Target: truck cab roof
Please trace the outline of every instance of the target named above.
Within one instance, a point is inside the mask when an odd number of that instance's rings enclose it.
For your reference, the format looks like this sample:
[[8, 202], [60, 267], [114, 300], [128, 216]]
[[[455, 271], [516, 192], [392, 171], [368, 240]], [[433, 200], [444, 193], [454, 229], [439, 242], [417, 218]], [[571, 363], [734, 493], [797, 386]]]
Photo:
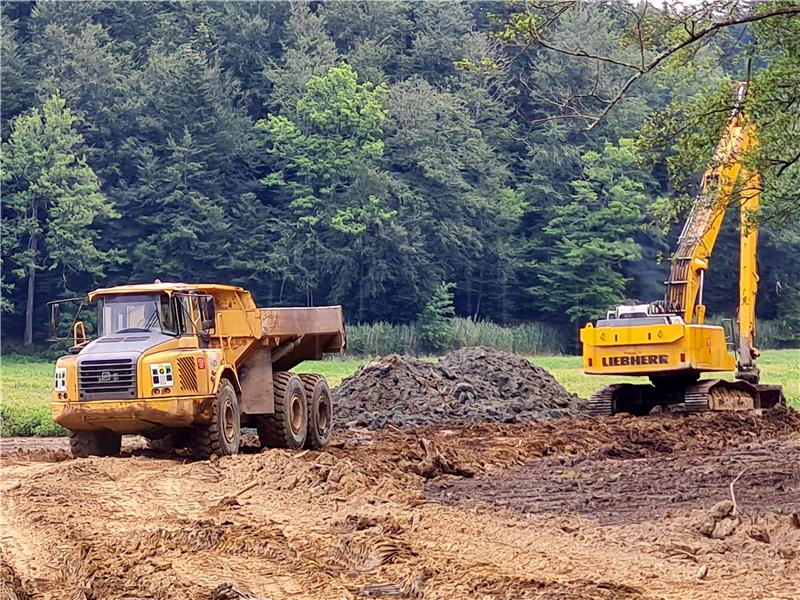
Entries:
[[208, 293], [215, 291], [240, 292], [246, 292], [243, 288], [235, 286], [220, 284], [199, 283], [193, 284], [178, 282], [157, 282], [159, 283], [137, 284], [125, 285], [106, 288], [100, 288], [89, 293], [88, 297], [90, 302], [99, 296], [122, 294], [137, 294], [148, 293], [202, 291]]

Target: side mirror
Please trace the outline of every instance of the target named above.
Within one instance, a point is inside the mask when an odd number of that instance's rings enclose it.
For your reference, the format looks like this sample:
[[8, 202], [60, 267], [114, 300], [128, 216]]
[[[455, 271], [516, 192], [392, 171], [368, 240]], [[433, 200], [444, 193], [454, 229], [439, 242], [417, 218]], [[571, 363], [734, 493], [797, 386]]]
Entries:
[[49, 336], [53, 337], [57, 335], [60, 322], [60, 304], [55, 302], [50, 304]]
[[205, 302], [204, 311], [204, 319], [202, 322], [202, 329], [207, 332], [215, 329], [215, 317], [216, 313], [214, 300], [212, 296], [207, 296]]
[[82, 345], [88, 342], [88, 338], [85, 326], [83, 321], [76, 321], [73, 326], [73, 345], [78, 346]]

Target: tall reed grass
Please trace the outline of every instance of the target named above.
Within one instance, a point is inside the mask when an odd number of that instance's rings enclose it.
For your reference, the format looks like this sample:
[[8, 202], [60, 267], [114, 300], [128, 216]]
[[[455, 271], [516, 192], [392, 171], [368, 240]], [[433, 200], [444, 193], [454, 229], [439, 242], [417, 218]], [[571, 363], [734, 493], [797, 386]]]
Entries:
[[[487, 321], [476, 321], [466, 318], [453, 318], [450, 323], [447, 347], [439, 353], [464, 347], [482, 345], [529, 355], [553, 355], [576, 354], [580, 352], [580, 347], [577, 330], [571, 326], [535, 322], [512, 325], [501, 325]], [[395, 324], [378, 322], [370, 324], [351, 324], [347, 326], [348, 356], [381, 356], [393, 353], [417, 355], [434, 353], [432, 349], [426, 348], [421, 339], [418, 327], [414, 324]], [[758, 321], [757, 346], [761, 349], [797, 348], [797, 342], [787, 338], [785, 327], [779, 321]], [[721, 324], [721, 318], [709, 319], [712, 324]]]
[[[462, 318], [453, 318], [450, 323], [447, 346], [444, 351], [454, 350], [462, 347], [482, 345], [525, 354], [550, 355], [571, 353], [576, 348], [575, 332], [572, 328], [540, 323], [527, 323], [516, 325], [500, 325], [487, 321], [478, 321]], [[407, 324], [395, 325], [383, 322], [368, 324], [356, 324], [347, 326], [348, 354], [356, 356], [375, 356], [396, 353], [416, 355], [430, 353], [431, 349], [425, 347], [421, 339], [419, 330], [415, 324]]]

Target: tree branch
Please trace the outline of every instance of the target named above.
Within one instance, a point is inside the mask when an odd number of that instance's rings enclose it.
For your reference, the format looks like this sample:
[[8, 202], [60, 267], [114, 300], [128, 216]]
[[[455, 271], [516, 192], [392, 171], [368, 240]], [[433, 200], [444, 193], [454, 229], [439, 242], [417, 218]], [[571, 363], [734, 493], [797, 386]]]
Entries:
[[[700, 22], [711, 16], [713, 12], [705, 7], [692, 11], [680, 20], [668, 17], [677, 27], [682, 25], [688, 37], [684, 40], [669, 47], [654, 56], [649, 62], [645, 60], [643, 30], [642, 25], [648, 5], [640, 12], [630, 11], [635, 15], [638, 38], [640, 65], [631, 62], [581, 49], [560, 47], [544, 39], [539, 26], [534, 21], [531, 25], [530, 37], [520, 51], [509, 62], [514, 62], [532, 46], [537, 45], [548, 50], [570, 56], [603, 62], [636, 71], [624, 83], [615, 95], [609, 100], [595, 98], [606, 106], [596, 115], [580, 114], [577, 110], [571, 115], [558, 115], [557, 119], [574, 118], [588, 121], [587, 130], [593, 130], [625, 96], [634, 84], [645, 75], [657, 68], [672, 55], [713, 34], [724, 28], [751, 23], [770, 18], [800, 14], [800, 6], [788, 6], [775, 8], [764, 12], [740, 16], [732, 16], [736, 6], [735, 2], [725, 13], [722, 19], [715, 21], [704, 27], [698, 28]], [[571, 5], [566, 3], [558, 6], [557, 10], [546, 19], [544, 28], [555, 23]]]
[[613, 107], [620, 101], [631, 87], [635, 83], [644, 75], [657, 67], [665, 60], [677, 52], [710, 34], [722, 28], [759, 21], [763, 19], [794, 14], [800, 14], [800, 6], [794, 7], [783, 7], [767, 12], [715, 22], [705, 28], [695, 32], [693, 28], [689, 38], [680, 43], [670, 47], [660, 53], [643, 68], [639, 70], [629, 78], [617, 94], [586, 129], [591, 130], [605, 118]]

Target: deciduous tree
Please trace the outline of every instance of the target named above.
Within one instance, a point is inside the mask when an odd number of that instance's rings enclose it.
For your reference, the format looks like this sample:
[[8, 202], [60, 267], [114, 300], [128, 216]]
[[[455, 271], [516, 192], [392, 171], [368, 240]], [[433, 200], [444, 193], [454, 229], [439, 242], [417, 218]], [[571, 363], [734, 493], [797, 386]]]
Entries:
[[97, 226], [102, 220], [120, 216], [101, 192], [98, 178], [83, 156], [83, 137], [75, 130], [76, 118], [58, 95], [54, 95], [41, 106], [14, 119], [9, 141], [4, 144], [2, 155], [3, 207], [4, 275], [11, 274], [8, 282], [14, 285], [25, 282], [26, 288], [24, 344], [31, 344], [33, 339], [36, 275], [44, 269], [60, 269], [65, 288], [69, 273], [76, 272], [102, 276], [106, 264], [117, 257], [118, 252], [102, 250], [98, 244]]

